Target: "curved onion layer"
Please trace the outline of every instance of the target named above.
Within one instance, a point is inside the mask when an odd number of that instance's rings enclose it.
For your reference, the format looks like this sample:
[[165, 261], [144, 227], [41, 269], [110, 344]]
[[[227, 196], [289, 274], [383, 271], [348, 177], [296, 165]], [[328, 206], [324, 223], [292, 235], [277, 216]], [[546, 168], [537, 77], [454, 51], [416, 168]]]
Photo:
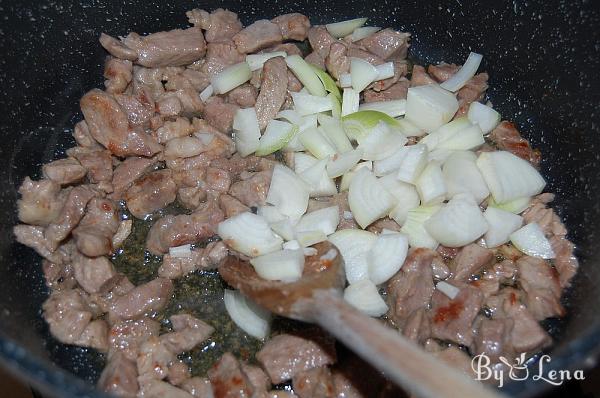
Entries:
[[317, 115], [317, 119], [320, 126], [325, 135], [335, 146], [337, 150], [341, 153], [349, 151], [353, 149], [352, 145], [345, 132], [341, 120], [321, 113]]
[[378, 219], [387, 215], [394, 205], [394, 198], [379, 182], [377, 178], [366, 168], [361, 168], [353, 177], [349, 187], [348, 201], [350, 209], [357, 222], [363, 229]]
[[417, 144], [415, 145], [407, 146], [400, 149], [405, 152], [400, 162], [397, 174], [397, 179], [401, 180], [401, 181], [414, 184], [427, 165], [428, 159], [428, 151], [426, 146], [421, 144]]
[[456, 92], [460, 89], [475, 75], [483, 57], [482, 55], [477, 53], [471, 52], [462, 67], [452, 76], [448, 79], [439, 85], [442, 87], [442, 88], [452, 92]]
[[225, 289], [224, 294], [224, 301], [225, 307], [230, 317], [234, 323], [248, 334], [258, 339], [265, 339], [269, 334], [270, 330], [271, 316], [270, 312], [256, 304], [244, 296], [238, 291]]
[[395, 202], [395, 206], [388, 215], [397, 222], [401, 226], [405, 223], [409, 210], [416, 208], [420, 205], [420, 197], [414, 185], [397, 180], [395, 175], [389, 174], [379, 179], [379, 180], [386, 190], [394, 196]]
[[311, 66], [299, 55], [288, 55], [285, 59], [288, 66], [303, 85], [308, 90], [310, 94], [321, 97], [326, 96], [326, 91], [322, 82]]
[[428, 85], [408, 88], [405, 118], [418, 127], [426, 131], [433, 131], [451, 120], [459, 106], [456, 97], [436, 84], [430, 84]]
[[458, 151], [453, 153], [445, 160], [442, 171], [449, 198], [461, 193], [471, 193], [479, 204], [489, 196], [489, 190], [476, 164], [477, 157], [473, 152], [467, 151]]
[[308, 183], [310, 187], [310, 197], [317, 197], [333, 195], [337, 193], [337, 188], [333, 179], [329, 178], [326, 171], [326, 167], [328, 163], [328, 158], [325, 158], [318, 161], [300, 173], [300, 177]]
[[370, 251], [367, 253], [367, 257], [369, 278], [376, 285], [382, 284], [388, 280], [400, 270], [406, 258], [408, 250], [408, 239], [405, 234], [391, 232], [393, 233], [380, 234]]
[[359, 144], [358, 148], [363, 149], [363, 159], [370, 160], [382, 160], [392, 155], [407, 143], [407, 138], [400, 133], [392, 131], [387, 123], [383, 122], [379, 122], [366, 137], [360, 138], [358, 140]]
[[491, 195], [488, 200], [488, 207], [495, 207], [515, 214], [519, 214], [529, 207], [531, 203], [531, 197], [518, 198], [508, 202], [501, 203], [497, 203]]
[[501, 115], [497, 111], [490, 107], [479, 102], [476, 101], [471, 103], [467, 115], [468, 119], [473, 123], [478, 125], [481, 129], [484, 134], [488, 134], [500, 123], [501, 119]]
[[331, 35], [337, 38], [341, 38], [349, 35], [353, 33], [357, 29], [363, 26], [366, 22], [368, 18], [359, 18], [350, 20], [327, 24], [326, 28]]
[[248, 64], [244, 60], [244, 62], [229, 66], [220, 72], [211, 79], [211, 85], [215, 94], [224, 94], [250, 80], [252, 76], [252, 72]]
[[309, 64], [310, 66], [321, 81], [326, 91], [334, 95], [338, 100], [342, 99], [339, 88], [332, 77], [326, 72], [311, 64]]
[[332, 103], [330, 99], [325, 96], [322, 97], [313, 95], [304, 92], [292, 92], [291, 94], [294, 104], [295, 110], [302, 116], [304, 116], [332, 110]]
[[537, 223], [530, 223], [521, 228], [510, 235], [510, 240], [517, 249], [526, 254], [533, 257], [538, 257], [544, 259], [554, 259], [556, 256], [549, 241], [544, 234], [540, 227]]
[[423, 247], [435, 250], [439, 244], [428, 232], [423, 225], [433, 215], [440, 210], [441, 206], [437, 205], [433, 206], [421, 206], [408, 211], [404, 224], [400, 231], [408, 236], [410, 247]]
[[259, 148], [261, 135], [256, 113], [255, 108], [247, 108], [245, 109], [238, 109], [234, 117], [233, 124], [233, 129], [235, 133], [235, 141], [237, 152], [243, 157], [247, 156], [254, 152]]
[[294, 227], [291, 220], [287, 216], [285, 219], [270, 223], [269, 224], [272, 230], [278, 235], [287, 241], [294, 240], [295, 236], [295, 232]]
[[359, 92], [351, 88], [344, 88], [343, 92], [341, 112], [341, 116], [343, 117], [350, 114], [357, 112], [359, 108], [360, 98]]
[[263, 67], [264, 63], [270, 59], [276, 57], [287, 57], [287, 53], [283, 51], [275, 51], [277, 52], [272, 52], [256, 54], [250, 54], [246, 55], [246, 61], [249, 66], [251, 71], [259, 70]]
[[254, 257], [272, 252], [281, 249], [283, 241], [281, 238], [273, 233], [266, 220], [262, 217], [249, 212], [244, 212], [223, 221], [218, 226], [218, 234], [228, 246], [237, 251], [250, 257]]
[[384, 113], [393, 118], [405, 115], [406, 99], [397, 99], [399, 100], [394, 100], [375, 102], [360, 104], [359, 111], [366, 110], [371, 110], [378, 111]]
[[357, 165], [360, 160], [362, 159], [363, 153], [362, 149], [356, 149], [350, 151], [339, 154], [334, 155], [329, 161], [326, 168], [328, 176], [331, 178], [335, 178], [341, 176], [350, 170]]
[[302, 247], [308, 247], [313, 245], [327, 240], [327, 236], [323, 232], [319, 230], [313, 230], [311, 231], [296, 232], [296, 240], [300, 243]]
[[366, 137], [380, 122], [384, 122], [393, 128], [398, 127], [398, 121], [384, 113], [372, 110], [362, 110], [364, 111], [359, 111], [346, 115], [342, 118], [343, 126], [348, 138], [355, 141]]
[[269, 121], [264, 133], [259, 141], [259, 146], [255, 153], [258, 156], [265, 156], [281, 149], [291, 140], [298, 130], [298, 126], [285, 122], [274, 119]]
[[425, 205], [431, 205], [441, 203], [445, 200], [447, 192], [441, 168], [438, 162], [430, 162], [416, 180], [415, 185], [421, 199], [421, 202]]
[[285, 166], [277, 163], [274, 168], [269, 189], [266, 200], [266, 202], [275, 206], [282, 214], [294, 219], [298, 219], [301, 215], [305, 213], [308, 205], [310, 187], [294, 172]]
[[388, 307], [379, 293], [377, 288], [374, 283], [368, 280], [361, 280], [347, 287], [344, 291], [344, 299], [351, 305], [360, 311], [372, 317], [378, 317], [384, 314], [388, 311]]
[[378, 70], [370, 63], [362, 59], [358, 58], [351, 58], [350, 65], [350, 72], [352, 83], [352, 87], [355, 91], [359, 93], [362, 91], [374, 81], [376, 80], [379, 74]]
[[357, 28], [352, 32], [351, 41], [354, 42], [361, 40], [377, 32], [382, 29], [379, 27], [372, 27], [368, 26], [370, 27], [361, 27]]
[[364, 279], [368, 279], [368, 273], [367, 254], [377, 239], [376, 235], [368, 231], [353, 229], [342, 229], [330, 235], [327, 239], [337, 247], [344, 260], [344, 266], [348, 282], [352, 284]]
[[339, 206], [331, 206], [308, 213], [303, 216], [302, 217], [295, 227], [297, 232], [302, 232], [318, 230], [322, 232], [326, 235], [329, 235], [335, 232], [339, 223]]
[[336, 154], [336, 150], [332, 144], [321, 131], [317, 128], [309, 128], [301, 133], [299, 139], [303, 146], [314, 156], [319, 159], [327, 158]]
[[436, 283], [436, 289], [443, 293], [447, 296], [452, 300], [457, 296], [460, 291], [460, 289], [455, 286], [443, 281]]
[[493, 248], [501, 245], [509, 241], [510, 235], [521, 227], [523, 220], [521, 216], [496, 208], [488, 206], [484, 213], [484, 216], [489, 225], [489, 229], [484, 236], [487, 248]]
[[251, 259], [250, 262], [259, 276], [267, 280], [276, 280], [284, 282], [294, 282], [300, 279], [304, 268], [305, 258], [302, 250], [286, 250], [284, 249]]

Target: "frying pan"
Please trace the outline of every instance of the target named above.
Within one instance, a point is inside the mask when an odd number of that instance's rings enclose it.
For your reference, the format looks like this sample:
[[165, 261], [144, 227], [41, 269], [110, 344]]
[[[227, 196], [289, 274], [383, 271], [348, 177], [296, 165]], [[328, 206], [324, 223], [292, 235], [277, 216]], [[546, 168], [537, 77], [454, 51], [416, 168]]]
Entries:
[[[594, 1], [476, 1], [456, 0], [443, 3], [414, 0], [331, 0], [327, 1], [305, 0], [252, 0], [151, 2], [144, 0], [115, 1], [81, 0], [77, 2], [42, 1], [28, 2], [0, 0], [0, 79], [4, 92], [0, 97], [0, 152], [3, 162], [0, 172], [0, 229], [0, 363], [48, 395], [102, 397], [92, 386], [102, 365], [91, 351], [59, 344], [51, 338], [41, 315], [41, 305], [48, 293], [43, 282], [39, 258], [30, 250], [14, 242], [11, 230], [16, 221], [15, 205], [18, 187], [25, 176], [39, 177], [40, 165], [64, 154], [64, 150], [74, 144], [69, 133], [74, 123], [81, 119], [77, 101], [91, 87], [102, 87], [102, 66], [105, 55], [97, 40], [101, 31], [117, 36], [132, 31], [146, 33], [186, 26], [185, 11], [195, 7], [210, 9], [222, 7], [236, 11], [244, 24], [293, 11], [307, 14], [314, 24], [363, 16], [369, 17], [372, 26], [389, 26], [413, 33], [411, 52], [413, 57], [423, 63], [452, 62], [461, 63], [471, 49], [485, 54], [482, 69], [491, 73], [489, 98], [504, 116], [515, 121], [524, 135], [543, 153], [542, 169], [549, 182], [547, 190], [558, 194], [554, 206], [569, 228], [569, 236], [576, 244], [581, 268], [565, 298], [568, 316], [547, 324], [556, 342], [551, 351], [552, 361], [545, 369], [585, 369], [594, 366], [600, 350], [600, 252], [598, 244], [600, 229], [600, 130], [600, 36], [600, 13]], [[533, 396], [548, 388], [548, 383], [530, 381], [515, 382], [504, 388], [507, 393], [520, 396]]]

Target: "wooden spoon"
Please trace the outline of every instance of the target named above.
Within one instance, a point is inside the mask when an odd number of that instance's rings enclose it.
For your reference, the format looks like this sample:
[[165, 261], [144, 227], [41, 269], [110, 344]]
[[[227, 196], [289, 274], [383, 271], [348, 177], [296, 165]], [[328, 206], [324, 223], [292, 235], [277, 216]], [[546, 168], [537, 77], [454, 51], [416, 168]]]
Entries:
[[341, 293], [345, 283], [343, 261], [336, 248], [326, 241], [317, 245], [318, 254], [307, 258], [303, 277], [295, 283], [287, 283], [265, 280], [258, 276], [250, 264], [232, 256], [228, 257], [219, 268], [220, 275], [233, 287], [237, 289], [260, 305], [279, 315], [318, 324], [371, 364], [384, 373], [384, 375], [418, 396], [427, 398], [458, 397], [498, 398], [503, 396], [450, 367], [405, 338], [397, 331], [358, 311], [344, 301]]

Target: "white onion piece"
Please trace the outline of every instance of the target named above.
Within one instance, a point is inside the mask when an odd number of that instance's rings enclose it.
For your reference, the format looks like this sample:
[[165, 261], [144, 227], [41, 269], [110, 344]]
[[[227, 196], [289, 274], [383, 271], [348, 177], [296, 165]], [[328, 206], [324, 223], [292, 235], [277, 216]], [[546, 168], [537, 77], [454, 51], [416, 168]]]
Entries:
[[327, 97], [329, 98], [332, 105], [331, 114], [333, 118], [340, 119], [341, 117], [341, 113], [342, 109], [341, 104], [341, 98], [336, 97], [334, 93], [329, 93]]
[[537, 170], [527, 161], [507, 151], [496, 151], [492, 152], [482, 152], [477, 160], [477, 164], [483, 176], [494, 199], [498, 203], [502, 203], [511, 201], [518, 198], [531, 197], [541, 193], [545, 186], [546, 182]]
[[252, 72], [246, 62], [242, 62], [228, 67], [212, 77], [211, 82], [212, 87], [215, 94], [224, 94], [250, 80], [252, 76]]
[[238, 291], [224, 289], [224, 301], [225, 307], [230, 317], [238, 327], [248, 334], [258, 339], [265, 339], [269, 334], [270, 330], [271, 316], [270, 312], [256, 304], [244, 296]]
[[472, 125], [459, 133], [439, 143], [437, 149], [461, 150], [469, 150], [477, 148], [485, 143], [482, 131], [478, 125]]
[[352, 32], [351, 39], [352, 43], [363, 39], [377, 32], [382, 29], [379, 27], [372, 27], [368, 26], [370, 27], [360, 27], [356, 29]]
[[187, 245], [183, 245], [175, 247], [170, 247], [169, 250], [169, 254], [171, 257], [178, 258], [187, 258], [191, 257], [192, 254], [191, 249], [191, 245], [189, 244], [185, 244]]
[[339, 84], [341, 88], [350, 88], [352, 85], [352, 79], [350, 73], [344, 73], [339, 76]]
[[338, 151], [342, 153], [344, 152], [351, 151], [353, 147], [344, 130], [341, 120], [321, 113], [317, 115], [317, 119], [320, 126], [325, 135], [335, 146]]
[[531, 202], [531, 198], [529, 197], [522, 198], [518, 198], [508, 202], [502, 203], [496, 203], [491, 195], [488, 200], [488, 207], [495, 207], [515, 214], [519, 214], [529, 207]]
[[326, 172], [326, 168], [328, 161], [328, 157], [320, 160], [299, 174], [301, 178], [309, 184], [310, 188], [310, 197], [315, 197], [328, 196], [337, 194], [337, 188], [334, 181], [330, 178], [328, 176]]
[[269, 205], [265, 205], [257, 207], [257, 214], [265, 219], [269, 224], [287, 219], [288, 217], [282, 214], [275, 206]]
[[300, 133], [299, 139], [303, 146], [314, 156], [319, 159], [323, 159], [336, 154], [336, 150], [329, 140], [321, 132], [318, 128], [310, 128]]
[[334, 155], [329, 161], [326, 168], [328, 176], [331, 178], [335, 178], [340, 176], [344, 174], [353, 168], [362, 159], [363, 153], [362, 149], [357, 148], [357, 149], [346, 152], [339, 154]]
[[[468, 119], [467, 117], [460, 117], [440, 127], [422, 139], [419, 143], [427, 145], [427, 146], [430, 151], [441, 147], [443, 142], [450, 141], [456, 137], [462, 135], [464, 131], [474, 126]], [[445, 149], [454, 149], [446, 146]], [[458, 148], [467, 150], [471, 148]], [[481, 139], [483, 139], [482, 135]]]
[[460, 247], [473, 242], [482, 236], [489, 228], [489, 226], [476, 202], [471, 197], [469, 201], [459, 195], [452, 199], [435, 214], [425, 222], [424, 226], [428, 233], [441, 244], [448, 247]]
[[401, 226], [405, 223], [409, 210], [416, 208], [420, 205], [420, 197], [414, 185], [397, 180], [395, 175], [389, 174], [379, 179], [379, 182], [383, 185], [385, 189], [393, 195], [395, 200], [395, 206], [388, 215], [397, 222]]
[[350, 72], [352, 83], [352, 88], [358, 93], [364, 90], [370, 84], [377, 79], [379, 73], [377, 69], [370, 63], [362, 59], [358, 58], [351, 58], [350, 65]]
[[554, 259], [556, 256], [549, 241], [544, 234], [540, 227], [537, 223], [530, 223], [514, 232], [510, 236], [510, 240], [518, 250], [530, 256], [545, 259]]
[[295, 227], [297, 232], [303, 232], [317, 230], [322, 232], [326, 235], [329, 235], [335, 232], [339, 223], [339, 206], [333, 206], [321, 209], [305, 214], [300, 220]]
[[291, 94], [294, 104], [295, 110], [302, 116], [324, 112], [332, 110], [332, 105], [330, 99], [326, 97], [321, 97], [305, 93], [297, 92], [292, 92]]
[[423, 247], [435, 250], [439, 243], [428, 233], [423, 224], [433, 215], [440, 210], [441, 206], [436, 205], [434, 206], [422, 206], [409, 210], [404, 223], [401, 229], [401, 232], [407, 235], [411, 247]]
[[213, 95], [214, 91], [213, 87], [210, 83], [199, 95], [200, 98], [202, 102], [206, 102], [208, 98], [209, 98]]
[[[284, 149], [287, 151], [298, 152], [303, 151], [306, 149], [302, 144], [299, 139], [302, 132], [310, 128], [317, 128], [317, 115], [313, 114], [304, 116], [300, 116], [298, 113], [299, 121], [298, 128], [298, 132], [292, 137]], [[297, 114], [297, 112], [293, 111], [294, 112]]]
[[359, 93], [352, 88], [344, 88], [343, 92], [342, 105], [341, 117], [357, 112], [359, 109], [359, 104], [360, 100]]
[[281, 249], [283, 242], [281, 238], [273, 233], [266, 220], [262, 217], [249, 212], [244, 212], [236, 215], [219, 223], [218, 228], [218, 233], [221, 238], [228, 246], [237, 251], [250, 257], [253, 257], [269, 253]]
[[376, 102], [364, 103], [359, 106], [359, 110], [373, 110], [385, 113], [391, 117], [397, 117], [401, 116], [405, 114], [406, 103], [406, 99], [400, 99], [396, 100], [382, 101]]
[[378, 74], [375, 80], [377, 81], [386, 79], [394, 77], [395, 73], [395, 71], [394, 62], [388, 62], [375, 66], [376, 70], [377, 70]]
[[327, 24], [326, 28], [331, 35], [337, 38], [341, 38], [347, 36], [351, 34], [358, 28], [362, 27], [366, 22], [368, 18], [359, 18], [350, 20]]
[[269, 122], [262, 136], [259, 141], [259, 146], [255, 153], [258, 156], [265, 156], [283, 148], [288, 143], [298, 130], [298, 126], [280, 120], [272, 119]]
[[302, 124], [303, 118], [299, 113], [292, 109], [285, 109], [287, 110], [282, 110], [277, 113], [276, 118], [277, 119], [284, 119], [291, 123], [299, 126]]
[[[296, 173], [305, 181], [312, 187], [317, 187], [325, 170], [328, 162], [328, 158], [320, 159], [312, 158], [316, 160], [314, 163], [300, 171], [305, 165], [299, 165], [295, 167]], [[294, 158], [300, 158], [299, 156]]]
[[368, 280], [361, 280], [347, 287], [344, 291], [344, 300], [354, 307], [358, 310], [372, 317], [379, 317], [386, 313], [389, 308], [379, 293], [377, 288], [374, 283]]
[[453, 154], [460, 151], [451, 150], [449, 149], [437, 148], [439, 149], [433, 149], [435, 150], [429, 152], [428, 158], [429, 162], [434, 161], [440, 164], [440, 165], [444, 165], [448, 158]]
[[367, 231], [354, 229], [342, 229], [330, 235], [327, 239], [337, 247], [344, 261], [344, 266], [348, 282], [352, 284], [364, 279], [368, 279], [368, 271], [367, 254], [377, 240], [377, 235]]
[[275, 205], [282, 214], [294, 219], [298, 218], [305, 213], [308, 205], [310, 187], [294, 172], [285, 166], [277, 163], [274, 168], [269, 189], [266, 200], [267, 203]]
[[397, 123], [396, 129], [403, 134], [408, 137], [419, 137], [424, 135], [425, 131], [412, 123], [405, 118], [396, 119]]
[[294, 250], [303, 249], [297, 240], [291, 240], [286, 242], [283, 245], [283, 249], [286, 250]]
[[238, 109], [233, 120], [233, 129], [235, 133], [235, 137], [234, 138], [237, 152], [243, 157], [255, 152], [259, 148], [261, 135], [256, 113], [254, 108], [248, 108], [244, 109]]
[[482, 55], [477, 53], [471, 52], [462, 67], [452, 76], [448, 79], [439, 85], [442, 87], [442, 88], [452, 92], [456, 92], [460, 89], [475, 75], [483, 57]]
[[361, 168], [353, 177], [349, 187], [348, 202], [354, 217], [359, 225], [363, 228], [365, 228], [378, 219], [383, 217], [388, 214], [394, 205], [394, 198], [380, 183], [376, 177], [367, 168]]
[[358, 148], [363, 150], [363, 159], [376, 161], [384, 159], [392, 155], [406, 144], [408, 140], [405, 136], [400, 133], [392, 131], [387, 123], [383, 122], [379, 122], [366, 137], [358, 139], [359, 144]]
[[400, 148], [391, 155], [383, 159], [374, 161], [373, 164], [373, 171], [376, 176], [382, 176], [387, 175], [396, 171], [401, 167], [402, 161], [404, 157], [408, 151], [404, 147]]
[[287, 216], [285, 219], [278, 221], [270, 223], [269, 224], [272, 230], [278, 235], [282, 237], [285, 241], [293, 240], [295, 237], [295, 232], [293, 224]]
[[299, 152], [294, 154], [294, 171], [299, 175], [311, 167], [319, 162], [319, 160], [313, 156], [303, 152]]
[[254, 54], [250, 54], [246, 55], [246, 61], [250, 67], [251, 71], [254, 71], [262, 68], [265, 62], [272, 58], [277, 57], [287, 57], [287, 53], [282, 51], [273, 52]]
[[406, 107], [406, 119], [423, 130], [428, 131], [433, 131], [449, 121], [450, 121], [458, 109], [458, 102], [455, 96], [451, 93], [443, 89], [438, 84], [429, 84], [429, 85], [408, 88]]
[[374, 164], [370, 161], [364, 161], [366, 162], [361, 162], [356, 165], [353, 169], [343, 175], [340, 184], [340, 192], [343, 192], [349, 189], [349, 186], [357, 170], [364, 167], [372, 171], [372, 164]]
[[436, 283], [436, 289], [443, 293], [452, 300], [457, 296], [460, 291], [460, 289], [455, 286], [443, 281]]
[[405, 152], [401, 159], [397, 174], [397, 178], [401, 181], [414, 184], [415, 182], [427, 165], [428, 157], [428, 150], [426, 146], [421, 144], [402, 147], [400, 150]]
[[288, 66], [310, 94], [321, 97], [325, 97], [327, 93], [322, 82], [311, 66], [299, 55], [288, 55], [285, 59]]
[[304, 267], [305, 260], [303, 250], [281, 250], [251, 259], [250, 262], [259, 276], [267, 280], [276, 280], [289, 283], [297, 281], [301, 278]]
[[369, 278], [376, 285], [382, 284], [388, 280], [400, 270], [406, 258], [408, 250], [408, 239], [406, 235], [392, 232], [378, 235], [377, 239], [370, 251], [367, 253], [367, 257]]
[[473, 152], [467, 151], [458, 151], [451, 154], [444, 163], [442, 170], [444, 179], [448, 193], [448, 197], [451, 198], [458, 194], [467, 192], [473, 195], [478, 204], [489, 196], [489, 190], [476, 163], [477, 157]]
[[479, 125], [479, 126], [484, 134], [488, 134], [500, 123], [501, 119], [501, 115], [497, 111], [490, 107], [474, 100], [469, 107], [467, 115], [468, 119], [473, 123]]
[[441, 203], [445, 200], [447, 192], [441, 168], [437, 162], [430, 162], [425, 168], [415, 182], [416, 189], [419, 194], [421, 201], [424, 205], [431, 205]]
[[313, 245], [327, 240], [327, 236], [323, 232], [319, 230], [311, 230], [313, 231], [308, 231], [296, 232], [296, 240], [300, 243], [302, 247], [308, 247]]
[[501, 245], [509, 241], [510, 235], [521, 227], [523, 220], [521, 216], [496, 208], [488, 206], [488, 207], [483, 214], [490, 227], [484, 236], [487, 248], [493, 248]]
[[313, 256], [317, 254], [318, 254], [318, 250], [316, 248], [310, 247], [305, 247], [302, 249], [305, 256]]

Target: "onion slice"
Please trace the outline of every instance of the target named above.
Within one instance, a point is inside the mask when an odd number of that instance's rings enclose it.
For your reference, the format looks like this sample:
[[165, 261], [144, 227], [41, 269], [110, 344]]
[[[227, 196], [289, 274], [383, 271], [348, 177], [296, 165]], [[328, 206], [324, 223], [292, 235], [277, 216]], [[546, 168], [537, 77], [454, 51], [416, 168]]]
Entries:
[[477, 157], [473, 152], [467, 151], [458, 151], [451, 154], [444, 163], [442, 170], [444, 181], [448, 191], [448, 197], [451, 198], [460, 193], [471, 193], [479, 204], [489, 196], [489, 190], [483, 177], [476, 164]]
[[355, 29], [352, 33], [351, 37], [351, 41], [354, 42], [361, 40], [381, 30], [381, 28], [379, 27], [372, 27], [368, 26], [370, 27], [360, 27]]
[[481, 129], [484, 134], [488, 134], [499, 124], [501, 119], [501, 115], [497, 111], [490, 107], [474, 100], [469, 107], [467, 115], [468, 119], [474, 124], [477, 124]]
[[364, 110], [351, 113], [342, 117], [343, 127], [349, 139], [356, 141], [367, 136], [375, 126], [377, 126], [380, 122], [384, 122], [393, 128], [398, 127], [398, 121], [384, 113], [372, 110]]
[[325, 136], [319, 129], [315, 128], [309, 128], [301, 133], [299, 139], [303, 146], [314, 156], [319, 159], [327, 158], [336, 154], [336, 150], [329, 140]]
[[270, 312], [256, 304], [236, 290], [224, 289], [224, 301], [225, 307], [230, 317], [238, 327], [248, 334], [258, 339], [265, 339], [269, 334], [270, 330], [271, 316]]
[[286, 250], [284, 249], [251, 259], [250, 262], [259, 276], [267, 280], [276, 280], [288, 283], [297, 281], [301, 278], [304, 267], [305, 259], [304, 254], [302, 250]]
[[332, 94], [339, 100], [342, 98], [338, 87], [333, 78], [325, 71], [311, 64], [309, 64], [322, 83], [326, 91]]
[[388, 215], [401, 226], [405, 223], [409, 211], [420, 206], [420, 197], [414, 185], [403, 182], [396, 179], [395, 175], [389, 174], [379, 179], [379, 180], [386, 190], [391, 193], [395, 200], [395, 206]]
[[375, 80], [377, 81], [382, 80], [383, 80], [394, 77], [395, 73], [395, 69], [394, 62], [387, 62], [382, 64], [375, 66], [376, 70], [377, 70], [378, 74]]
[[322, 97], [300, 92], [292, 92], [291, 94], [294, 104], [295, 110], [302, 116], [314, 114], [322, 112], [330, 111], [332, 108], [332, 104], [330, 99], [324, 96]]
[[337, 247], [344, 261], [344, 266], [348, 282], [352, 284], [364, 279], [368, 279], [368, 271], [367, 254], [377, 240], [377, 236], [370, 232], [362, 230], [352, 229], [342, 229], [330, 235], [327, 239]]
[[462, 88], [476, 73], [482, 60], [483, 56], [477, 53], [471, 52], [462, 67], [452, 76], [448, 79], [439, 85], [444, 89], [453, 92], [455, 92]]
[[250, 54], [246, 55], [246, 61], [249, 66], [251, 71], [258, 70], [262, 68], [265, 62], [272, 58], [279, 57], [287, 57], [287, 53], [283, 51], [272, 52], [255, 54]]
[[202, 102], [205, 102], [213, 95], [214, 91], [213, 87], [210, 83], [199, 95], [200, 98]]
[[376, 240], [373, 246], [367, 254], [369, 279], [376, 285], [382, 284], [388, 280], [400, 270], [406, 258], [408, 250], [408, 239], [406, 235], [395, 232], [383, 234], [378, 235]]
[[361, 280], [347, 287], [344, 291], [344, 300], [360, 311], [372, 317], [378, 317], [383, 315], [389, 310], [387, 305], [379, 293], [374, 283], [368, 280]]
[[442, 203], [445, 199], [447, 191], [440, 165], [436, 162], [430, 162], [425, 168], [415, 182], [416, 189], [419, 194], [421, 201], [424, 205], [430, 205]]
[[295, 173], [287, 167], [280, 164], [276, 164], [273, 170], [270, 187], [267, 195], [266, 202], [276, 206], [281, 213], [293, 219], [297, 219], [306, 212], [309, 198], [309, 185]]
[[234, 117], [233, 124], [233, 129], [235, 133], [234, 141], [235, 141], [237, 152], [243, 157], [247, 156], [254, 152], [259, 148], [261, 135], [256, 113], [255, 108], [248, 108], [244, 109], [238, 109]]
[[394, 198], [380, 183], [376, 177], [367, 168], [361, 168], [353, 177], [349, 187], [348, 201], [351, 212], [358, 223], [363, 229], [378, 219], [383, 217], [388, 214], [394, 205]]
[[545, 259], [552, 259], [556, 257], [551, 244], [544, 234], [538, 223], [530, 223], [514, 232], [510, 236], [510, 240], [518, 250], [530, 256]]
[[299, 55], [288, 55], [285, 59], [288, 66], [308, 91], [313, 95], [322, 97], [326, 96], [326, 91], [324, 86], [312, 67]]
[[406, 104], [406, 119], [423, 130], [428, 131], [433, 131], [451, 120], [459, 106], [456, 97], [436, 84], [426, 85], [408, 88]]
[[188, 258], [192, 256], [191, 247], [190, 243], [185, 245], [183, 245], [175, 247], [170, 247], [169, 250], [169, 256], [176, 258]]
[[350, 73], [344, 73], [339, 76], [339, 83], [340, 87], [345, 88], [350, 88], [352, 85], [352, 79]]
[[222, 240], [231, 248], [249, 257], [253, 257], [265, 254], [281, 249], [283, 240], [272, 232], [266, 220], [262, 217], [249, 212], [243, 212], [221, 222], [218, 226], [218, 233]]
[[441, 281], [436, 284], [436, 289], [443, 293], [452, 300], [454, 300], [461, 290], [455, 286], [443, 281]]
[[517, 215], [494, 207], [488, 206], [488, 207], [483, 214], [490, 227], [484, 236], [487, 248], [493, 248], [501, 245], [509, 241], [511, 234], [520, 228], [523, 222], [523, 218]]
[[518, 198], [508, 202], [501, 203], [497, 203], [491, 195], [488, 200], [488, 207], [494, 207], [516, 214], [520, 214], [530, 206], [531, 201], [531, 197]]
[[370, 132], [367, 136], [358, 139], [359, 145], [358, 147], [364, 151], [362, 159], [378, 161], [388, 157], [392, 155], [407, 143], [407, 138], [400, 133], [392, 132], [388, 124], [384, 122], [379, 122]]
[[428, 233], [423, 224], [433, 215], [440, 210], [441, 206], [436, 205], [434, 206], [421, 206], [408, 211], [405, 222], [400, 231], [408, 236], [410, 247], [423, 247], [435, 250], [439, 243]]
[[360, 97], [358, 92], [352, 88], [344, 88], [343, 92], [342, 105], [341, 116], [343, 117], [350, 114], [357, 112], [359, 108]]
[[255, 153], [258, 156], [265, 156], [281, 149], [291, 140], [298, 130], [298, 126], [285, 122], [274, 119], [269, 121], [264, 133], [259, 141], [259, 146]]
[[308, 213], [303, 216], [295, 227], [297, 232], [304, 232], [317, 230], [326, 235], [330, 235], [335, 232], [339, 223], [339, 206], [331, 206]]
[[335, 145], [336, 149], [340, 152], [345, 152], [350, 151], [353, 149], [352, 145], [345, 132], [342, 124], [340, 120], [330, 116], [321, 113], [317, 115], [317, 119], [323, 131], [329, 140]]
[[339, 154], [334, 155], [329, 161], [326, 168], [328, 176], [331, 178], [335, 178], [341, 176], [346, 173], [354, 167], [362, 159], [363, 153], [362, 149], [357, 149]]
[[327, 24], [326, 28], [330, 34], [336, 38], [341, 38], [347, 36], [351, 34], [358, 28], [362, 27], [366, 22], [368, 18], [359, 18], [350, 20]]
[[427, 165], [428, 157], [428, 151], [426, 146], [421, 144], [412, 145], [403, 147], [399, 149], [405, 153], [402, 155], [398, 155], [401, 159], [397, 174], [397, 178], [401, 181], [414, 184]]
[[357, 58], [351, 58], [350, 65], [350, 72], [352, 83], [352, 87], [358, 94], [362, 91], [374, 81], [376, 80], [379, 74], [378, 70], [371, 64], [363, 59]]
[[367, 110], [371, 110], [378, 111], [384, 113], [393, 118], [405, 115], [406, 105], [406, 99], [397, 99], [399, 100], [394, 100], [374, 102], [361, 104], [359, 107], [359, 111]]
[[215, 94], [224, 94], [250, 80], [252, 76], [252, 72], [246, 62], [242, 62], [237, 64], [229, 66], [220, 72], [211, 79], [211, 84]]

